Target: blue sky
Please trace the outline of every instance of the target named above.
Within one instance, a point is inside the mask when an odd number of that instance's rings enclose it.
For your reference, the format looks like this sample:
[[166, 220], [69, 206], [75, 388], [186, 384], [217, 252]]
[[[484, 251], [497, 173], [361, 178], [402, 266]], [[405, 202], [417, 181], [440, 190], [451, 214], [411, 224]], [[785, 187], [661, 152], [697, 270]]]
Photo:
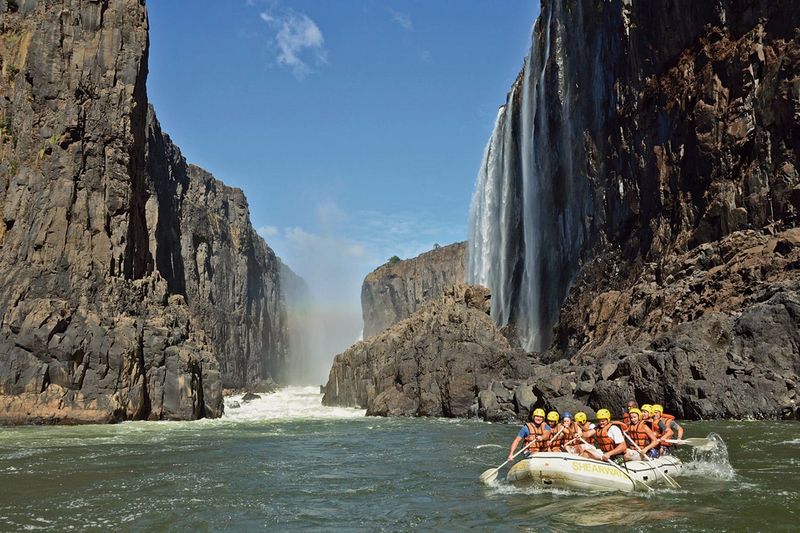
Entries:
[[394, 254], [407, 258], [439, 244], [466, 239], [468, 210], [478, 167], [496, 115], [530, 47], [530, 30], [538, 11], [538, 0], [411, 0], [407, 1], [157, 0], [148, 3], [151, 31], [148, 92], [163, 127], [191, 162], [203, 167], [228, 184], [242, 188], [249, 200], [252, 221], [273, 249], [331, 305], [357, 305], [362, 278]]

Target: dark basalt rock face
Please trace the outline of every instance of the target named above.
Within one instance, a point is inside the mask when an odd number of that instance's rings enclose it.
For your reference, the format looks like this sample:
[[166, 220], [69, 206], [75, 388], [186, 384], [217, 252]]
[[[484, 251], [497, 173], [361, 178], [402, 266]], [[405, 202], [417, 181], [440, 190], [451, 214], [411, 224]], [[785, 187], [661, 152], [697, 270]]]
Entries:
[[222, 383], [235, 385], [278, 373], [286, 352], [277, 259], [250, 226], [245, 198], [240, 191], [224, 186], [202, 170], [186, 164], [177, 148], [162, 134], [147, 101], [145, 87], [148, 45], [146, 9], [139, 0], [85, 1], [22, 0], [14, 3], [0, 2], [0, 203], [3, 218], [0, 228], [0, 423], [62, 423], [107, 422], [131, 419], [184, 419], [222, 415]]
[[[546, 318], [538, 337], [553, 340], [542, 348], [541, 362], [548, 365], [529, 381], [532, 390], [548, 407], [573, 402], [620, 412], [627, 399], [662, 403], [675, 415], [688, 418], [791, 416], [796, 410], [796, 385], [800, 362], [800, 350], [795, 340], [800, 329], [795, 308], [800, 278], [797, 268], [797, 158], [800, 151], [800, 41], [800, 13], [788, 2], [544, 2], [534, 38], [534, 77], [520, 75], [510, 99], [536, 94], [536, 106], [506, 104], [512, 110], [508, 160], [532, 157], [535, 169], [572, 169], [535, 175], [541, 202], [547, 205], [556, 230], [542, 224], [545, 260], [533, 265], [544, 281], [542, 307], [533, 316]], [[537, 114], [535, 128], [546, 130], [555, 142], [518, 148], [525, 112], [534, 108]], [[570, 387], [537, 394], [538, 377], [552, 371], [570, 380]], [[522, 274], [504, 279], [505, 302], [523, 296]], [[524, 253], [506, 249], [512, 262]], [[512, 273], [531, 267], [519, 261]], [[535, 81], [541, 86], [526, 91], [525, 84]], [[518, 247], [520, 238], [506, 240]]]
[[281, 290], [281, 262], [251, 226], [247, 201], [241, 189], [229, 187], [201, 168], [186, 163], [179, 150], [162, 131], [151, 108], [148, 118], [147, 170], [158, 202], [154, 244], [157, 269], [166, 279], [170, 291], [184, 295], [198, 326], [208, 334], [218, 357], [224, 388], [241, 388], [268, 376], [283, 382], [288, 350], [288, 329], [285, 304]]
[[410, 316], [426, 302], [440, 296], [447, 287], [465, 282], [466, 252], [466, 242], [461, 242], [437, 248], [410, 259], [387, 263], [370, 273], [365, 279], [362, 286], [361, 299], [364, 324], [364, 338], [375, 335], [392, 325]]

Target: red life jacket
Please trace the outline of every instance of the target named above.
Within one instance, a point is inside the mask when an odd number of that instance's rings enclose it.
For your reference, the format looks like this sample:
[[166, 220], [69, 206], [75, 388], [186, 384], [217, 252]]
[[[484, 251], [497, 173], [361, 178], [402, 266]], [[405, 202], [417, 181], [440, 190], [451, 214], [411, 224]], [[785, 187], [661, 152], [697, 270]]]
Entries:
[[547, 441], [537, 441], [536, 437], [544, 434], [544, 429], [545, 425], [543, 421], [538, 427], [531, 422], [526, 423], [529, 433], [524, 440], [526, 446], [531, 453], [542, 451], [546, 451], [547, 447]]
[[[659, 440], [663, 437], [667, 429], [669, 429], [671, 422], [675, 420], [675, 418], [673, 415], [662, 413], [658, 421], [651, 419], [651, 426], [656, 436]], [[664, 431], [660, 431], [658, 422], [662, 420], [664, 421], [665, 429]], [[664, 446], [671, 446], [671, 444], [662, 442], [661, 445]]]
[[651, 425], [641, 419], [638, 423], [630, 427], [629, 435], [634, 442], [642, 449], [647, 446], [652, 442], [648, 434], [644, 429]]
[[550, 451], [560, 451], [560, 447], [565, 443], [573, 439], [576, 435], [578, 430], [575, 422], [573, 422], [569, 429], [562, 425], [556, 429], [552, 430], [554, 437], [559, 431], [561, 432], [558, 436], [553, 438], [550, 447]]
[[[608, 436], [608, 432], [612, 426], [618, 426], [623, 432], [627, 432], [628, 427], [620, 421], [611, 421], [609, 424], [602, 428], [598, 428], [595, 437], [596, 446], [604, 452], [608, 452], [614, 449], [618, 445]], [[625, 445], [625, 449], [623, 452], [627, 450], [627, 445]]]

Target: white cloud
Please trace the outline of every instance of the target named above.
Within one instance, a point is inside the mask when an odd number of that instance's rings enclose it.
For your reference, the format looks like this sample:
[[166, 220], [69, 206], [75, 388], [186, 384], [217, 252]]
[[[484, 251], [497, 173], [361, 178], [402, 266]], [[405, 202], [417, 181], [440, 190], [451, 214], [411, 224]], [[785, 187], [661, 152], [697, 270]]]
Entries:
[[324, 37], [316, 22], [303, 13], [288, 9], [282, 9], [276, 5], [268, 10], [260, 13], [260, 18], [270, 26], [275, 33], [274, 43], [277, 48], [277, 62], [290, 68], [297, 79], [302, 79], [312, 71], [311, 63], [318, 65], [327, 63], [327, 54]]
[[316, 213], [319, 225], [323, 228], [330, 228], [338, 225], [346, 221], [349, 217], [333, 200], [323, 201], [317, 208]]
[[409, 15], [396, 11], [388, 7], [388, 11], [391, 17], [392, 21], [399, 25], [403, 30], [408, 31], [413, 31], [413, 23]]
[[264, 226], [257, 228], [256, 232], [266, 239], [269, 237], [273, 237], [279, 234], [281, 230], [275, 226]]

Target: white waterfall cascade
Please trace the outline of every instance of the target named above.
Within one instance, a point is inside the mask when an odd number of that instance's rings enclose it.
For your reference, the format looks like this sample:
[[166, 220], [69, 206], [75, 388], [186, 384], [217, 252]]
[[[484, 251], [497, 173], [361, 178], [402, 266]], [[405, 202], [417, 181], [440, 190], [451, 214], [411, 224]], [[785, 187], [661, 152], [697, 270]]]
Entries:
[[532, 47], [525, 60], [521, 79], [513, 86], [506, 103], [498, 112], [495, 127], [484, 153], [471, 206], [468, 269], [468, 282], [488, 287], [492, 294], [492, 317], [500, 327], [513, 322], [524, 349], [531, 352], [548, 348], [559, 310], [576, 270], [585, 233], [583, 222], [590, 202], [587, 187], [582, 187], [573, 167], [575, 145], [581, 143], [570, 113], [571, 88], [565, 71], [567, 58], [563, 50], [564, 15], [558, 1], [543, 4], [543, 10], [532, 31]]

